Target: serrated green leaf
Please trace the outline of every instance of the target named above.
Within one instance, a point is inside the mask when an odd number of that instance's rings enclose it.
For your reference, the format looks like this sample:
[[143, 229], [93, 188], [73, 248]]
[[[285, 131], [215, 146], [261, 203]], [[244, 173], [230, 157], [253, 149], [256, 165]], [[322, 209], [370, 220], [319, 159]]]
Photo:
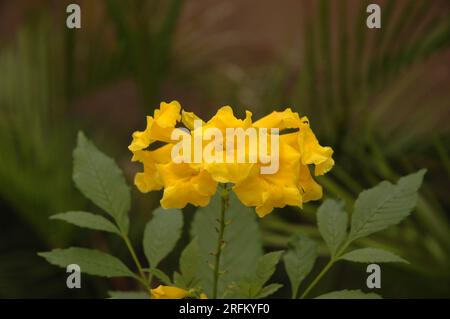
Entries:
[[146, 293], [142, 291], [108, 291], [108, 295], [110, 296], [110, 299], [150, 299], [149, 295]]
[[173, 274], [173, 282], [176, 287], [178, 287], [182, 288], [186, 287], [186, 283], [184, 282], [183, 278], [179, 272], [175, 271]]
[[49, 252], [42, 252], [37, 254], [45, 259], [50, 263], [57, 266], [65, 268], [71, 264], [77, 264], [80, 268], [82, 273], [106, 277], [136, 277], [120, 260], [115, 257], [100, 251], [84, 248], [73, 247], [66, 249], [55, 249]]
[[372, 188], [361, 193], [355, 203], [354, 211], [352, 218], [351, 228], [349, 238], [352, 241], [359, 238], [364, 237], [398, 223], [408, 216], [411, 211], [415, 206], [417, 201], [417, 192], [422, 183], [423, 177], [427, 170], [423, 169], [422, 170], [399, 179], [397, 186], [385, 181]]
[[375, 293], [365, 293], [360, 290], [339, 290], [341, 291], [336, 291], [327, 293], [319, 296], [314, 299], [382, 299], [381, 296]]
[[[222, 254], [220, 264], [220, 270], [222, 274], [219, 279], [218, 292], [218, 296], [223, 296], [226, 290], [232, 283], [237, 282], [254, 273], [258, 259], [262, 254], [262, 248], [260, 232], [256, 220], [256, 214], [253, 209], [243, 206], [233, 193], [230, 193], [230, 204], [226, 212], [225, 217], [227, 224], [225, 228], [224, 238], [225, 244], [222, 250]], [[211, 200], [211, 203], [206, 207], [198, 209], [194, 217], [191, 230], [191, 234], [192, 238], [196, 238], [202, 260], [200, 267], [201, 285], [207, 295], [211, 297], [212, 293], [213, 271], [210, 266], [214, 263], [214, 257], [211, 253], [215, 252], [218, 239], [218, 234], [216, 229], [220, 215], [220, 195], [216, 194]]]
[[197, 241], [194, 238], [186, 247], [183, 251], [180, 258], [180, 272], [177, 278], [178, 283], [176, 284], [180, 284], [185, 288], [194, 288], [198, 283], [200, 279], [199, 274], [199, 269], [201, 258]]
[[346, 232], [347, 228], [348, 218], [347, 214], [344, 209], [344, 203], [334, 200], [326, 200], [319, 208], [317, 212], [317, 217], [318, 229], [327, 245], [330, 250], [332, 256], [336, 256], [335, 255], [338, 249], [345, 239], [347, 234]]
[[86, 228], [114, 233], [120, 235], [119, 229], [111, 222], [102, 216], [86, 212], [78, 211], [69, 211], [71, 212], [62, 213], [51, 216], [50, 219], [62, 220], [77, 226]]
[[283, 257], [285, 268], [291, 284], [292, 294], [292, 298], [296, 298], [300, 284], [303, 281], [313, 268], [317, 255], [317, 244], [308, 237], [302, 234], [297, 234], [290, 240], [288, 250]]
[[254, 274], [251, 278], [251, 282], [255, 284], [260, 287], [263, 287], [266, 282], [268, 281], [275, 271], [277, 265], [282, 255], [283, 251], [277, 251], [275, 252], [267, 253], [259, 258], [257, 262], [257, 266]]
[[162, 259], [164, 259], [174, 248], [181, 235], [181, 232], [183, 224], [183, 217], [181, 212], [176, 209], [170, 209], [166, 210], [162, 208], [158, 208], [153, 213], [153, 217], [147, 224], [144, 233], [144, 238], [143, 242], [144, 252], [151, 267], [149, 268], [156, 268]]
[[408, 263], [406, 260], [388, 251], [376, 248], [364, 248], [360, 249], [357, 249], [349, 252], [340, 257], [339, 259], [355, 262], [364, 263], [376, 263], [393, 262], [397, 262]]
[[154, 276], [162, 282], [167, 285], [172, 285], [172, 281], [170, 280], [169, 276], [159, 269], [155, 268], [150, 268], [152, 269], [146, 268], [148, 269], [142, 269], [147, 272], [148, 272]]
[[[259, 297], [263, 292], [264, 288], [264, 284], [268, 281], [273, 274], [280, 259], [283, 252], [281, 251], [277, 251], [266, 254], [258, 258], [256, 267], [255, 272], [248, 276], [242, 281], [238, 282], [233, 292], [234, 298], [248, 298], [246, 299], [263, 298]], [[273, 287], [269, 287], [264, 293], [269, 293], [269, 290]]]
[[83, 133], [79, 131], [77, 145], [73, 153], [74, 160], [73, 179], [77, 187], [86, 197], [113, 217], [122, 232], [127, 233], [129, 225], [129, 219], [127, 214], [130, 208], [130, 191], [122, 172], [113, 159], [110, 158], [97, 149], [95, 145], [85, 137]]
[[264, 298], [270, 295], [271, 295], [280, 289], [280, 288], [284, 286], [281, 284], [273, 283], [262, 288], [258, 295], [256, 297], [257, 299]]

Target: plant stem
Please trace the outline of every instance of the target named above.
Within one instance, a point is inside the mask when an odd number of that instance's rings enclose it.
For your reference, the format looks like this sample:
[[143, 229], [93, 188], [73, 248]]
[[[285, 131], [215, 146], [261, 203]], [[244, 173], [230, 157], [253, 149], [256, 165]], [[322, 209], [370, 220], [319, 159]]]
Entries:
[[141, 283], [145, 286], [151, 296], [151, 288], [149, 284], [148, 280], [144, 272], [141, 264], [129, 239], [127, 235], [123, 233], [121, 235], [133, 259], [135, 263], [141, 278]]
[[335, 256], [332, 256], [330, 260], [329, 261], [318, 275], [305, 290], [301, 296], [300, 299], [304, 299], [317, 284], [321, 279], [328, 271], [334, 264], [345, 251], [351, 242], [351, 241], [352, 240], [348, 239], [347, 240], [337, 252]]
[[220, 217], [218, 221], [219, 222], [218, 237], [217, 245], [215, 255], [214, 271], [213, 286], [213, 293], [212, 298], [215, 299], [217, 298], [218, 286], [219, 277], [220, 273], [220, 261], [222, 250], [224, 243], [224, 233], [226, 224], [225, 219], [225, 214], [229, 203], [229, 199], [228, 190], [226, 184], [222, 184], [223, 189], [221, 193], [221, 208]]
[[300, 298], [300, 299], [304, 299], [326, 273], [332, 266], [334, 264], [335, 260], [336, 259], [330, 259], [330, 260], [322, 270], [319, 274], [307, 288], [303, 293]]

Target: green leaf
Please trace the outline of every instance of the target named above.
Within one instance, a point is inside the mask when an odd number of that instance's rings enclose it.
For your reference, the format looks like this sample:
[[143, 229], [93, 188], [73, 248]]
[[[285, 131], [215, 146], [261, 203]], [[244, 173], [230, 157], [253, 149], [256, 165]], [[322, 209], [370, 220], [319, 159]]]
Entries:
[[317, 255], [317, 244], [308, 237], [302, 234], [297, 234], [290, 240], [288, 250], [283, 257], [285, 268], [291, 284], [292, 294], [292, 298], [296, 298], [300, 284], [303, 281], [313, 268]]
[[278, 263], [282, 255], [283, 251], [276, 251], [264, 255], [258, 258], [255, 272], [249, 276], [244, 280], [238, 284], [238, 286], [240, 293], [243, 298], [248, 298], [253, 299], [265, 294], [270, 293], [270, 289], [274, 288], [273, 286], [268, 288], [264, 292], [264, 284], [268, 281], [275, 271]]
[[[253, 209], [243, 206], [237, 198], [234, 193], [230, 193], [230, 204], [226, 212], [225, 217], [227, 224], [225, 228], [224, 239], [225, 243], [222, 252], [220, 263], [220, 269], [221, 275], [219, 279], [218, 292], [218, 296], [223, 296], [226, 290], [231, 284], [236, 283], [255, 272], [258, 258], [262, 255], [262, 248], [260, 232], [256, 220], [256, 214]], [[192, 238], [196, 238], [202, 260], [200, 267], [201, 285], [208, 297], [212, 295], [213, 272], [211, 268], [214, 262], [214, 256], [211, 254], [215, 252], [218, 239], [218, 234], [217, 230], [221, 204], [220, 195], [216, 194], [211, 200], [211, 203], [206, 207], [198, 209], [195, 215], [192, 223], [191, 234]]]
[[180, 238], [183, 224], [183, 218], [182, 214], [179, 210], [173, 209], [166, 210], [162, 208], [158, 208], [153, 213], [153, 217], [147, 224], [144, 233], [144, 241], [143, 239], [144, 252], [151, 267], [149, 268], [156, 268], [162, 259], [164, 259], [174, 248], [179, 238]]
[[336, 291], [327, 293], [319, 296], [314, 299], [382, 299], [381, 296], [375, 293], [364, 293], [360, 290], [339, 290], [341, 291]]
[[384, 181], [372, 188], [361, 193], [355, 203], [354, 212], [352, 217], [351, 230], [348, 239], [352, 241], [358, 238], [364, 237], [398, 223], [408, 216], [417, 203], [417, 192], [422, 183], [423, 177], [427, 170], [423, 169], [417, 172], [404, 177], [400, 178], [397, 185]]
[[258, 299], [267, 297], [267, 296], [271, 295], [280, 289], [283, 285], [281, 284], [274, 283], [269, 285], [268, 285], [261, 289], [260, 293], [255, 297], [258, 298]]
[[349, 252], [340, 257], [339, 259], [355, 262], [364, 263], [374, 263], [393, 262], [397, 262], [408, 263], [406, 260], [388, 251], [376, 248], [364, 248], [360, 249], [357, 249]]
[[50, 219], [62, 220], [77, 226], [91, 229], [109, 232], [114, 233], [120, 235], [120, 232], [116, 226], [108, 220], [102, 216], [86, 212], [78, 211], [69, 211], [71, 212], [62, 213], [51, 216]]
[[136, 277], [120, 260], [115, 257], [100, 251], [83, 248], [72, 247], [67, 249], [55, 249], [49, 252], [42, 252], [37, 254], [45, 259], [51, 264], [65, 268], [71, 264], [78, 264], [82, 273], [106, 277]]
[[146, 293], [142, 291], [108, 291], [108, 295], [112, 298], [109, 299], [150, 299], [149, 295]]
[[317, 216], [318, 228], [327, 245], [330, 250], [332, 256], [335, 256], [338, 249], [345, 239], [348, 220], [348, 216], [344, 209], [344, 203], [334, 200], [326, 200], [319, 208], [317, 212]]
[[175, 286], [182, 288], [186, 288], [186, 283], [185, 283], [183, 278], [179, 272], [175, 271], [173, 274], [173, 282]]
[[268, 281], [275, 271], [277, 265], [282, 255], [283, 251], [278, 251], [274, 252], [268, 253], [259, 258], [257, 264], [256, 270], [252, 278], [251, 282], [255, 284], [260, 287], [264, 286], [264, 284]]
[[167, 285], [172, 285], [172, 281], [170, 280], [169, 276], [159, 269], [155, 268], [148, 268], [143, 270], [150, 273], [157, 278], [162, 282]]
[[83, 133], [79, 131], [77, 146], [73, 152], [74, 162], [73, 179], [78, 189], [89, 199], [112, 216], [115, 220], [119, 228], [122, 232], [127, 233], [129, 225], [128, 212], [130, 208], [130, 191], [122, 172], [113, 159], [108, 157], [97, 149], [95, 145], [85, 137]]
[[194, 288], [198, 283], [200, 279], [199, 274], [199, 268], [201, 260], [201, 257], [196, 239], [193, 239], [186, 247], [183, 251], [180, 258], [180, 273], [176, 275], [177, 280], [176, 285], [181, 286], [185, 288]]

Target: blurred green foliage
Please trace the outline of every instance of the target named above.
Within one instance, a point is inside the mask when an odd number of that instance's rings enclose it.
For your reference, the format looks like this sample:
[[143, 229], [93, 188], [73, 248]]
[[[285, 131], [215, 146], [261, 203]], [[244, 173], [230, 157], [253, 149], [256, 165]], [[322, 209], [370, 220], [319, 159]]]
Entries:
[[0, 103], [1, 107], [0, 128], [0, 174], [1, 178], [0, 191], [2, 198], [19, 212], [25, 221], [33, 225], [38, 233], [44, 238], [51, 241], [68, 238], [67, 228], [55, 227], [52, 232], [48, 232], [48, 222], [46, 218], [53, 211], [58, 211], [76, 204], [78, 198], [74, 195], [70, 181], [70, 156], [73, 136], [70, 127], [75, 123], [65, 123], [60, 120], [66, 115], [66, 101], [63, 92], [64, 70], [61, 66], [64, 62], [61, 50], [61, 38], [56, 33], [49, 42], [48, 25], [41, 23], [26, 27], [19, 32], [17, 42], [10, 47], [3, 48], [0, 53]]
[[[348, 14], [350, 7], [343, 4], [339, 6], [337, 28], [333, 32], [330, 26], [331, 2], [323, 0], [317, 2], [312, 14], [304, 17], [303, 50], [296, 84], [288, 87], [275, 104], [301, 106], [298, 111], [309, 116], [325, 145], [334, 145], [336, 164], [329, 177], [320, 177], [320, 181], [329, 195], [342, 198], [351, 204], [358, 192], [382, 179], [394, 180], [400, 175], [423, 166], [430, 167], [432, 176], [425, 184], [413, 221], [366, 241], [381, 247], [394, 247], [397, 252], [411, 261], [415, 272], [426, 277], [431, 286], [434, 282], [444, 280], [440, 293], [448, 294], [450, 252], [449, 203], [447, 193], [441, 190], [448, 188], [448, 129], [445, 123], [449, 115], [449, 97], [447, 89], [439, 96], [430, 95], [434, 86], [449, 85], [437, 77], [424, 84], [424, 79], [430, 57], [448, 49], [450, 42], [450, 21], [448, 12], [437, 15], [427, 1], [387, 1], [382, 10], [382, 29], [369, 32], [365, 26], [366, 8], [370, 1], [359, 1], [358, 14], [352, 18]], [[290, 234], [301, 229], [313, 236], [317, 236], [315, 229], [301, 225], [273, 213], [265, 222], [267, 244], [277, 246], [285, 246]], [[286, 88], [290, 69], [274, 83], [280, 89]], [[309, 212], [305, 219], [314, 219], [315, 207], [311, 205], [303, 210]], [[427, 296], [422, 282], [416, 286], [417, 296]], [[332, 37], [337, 38], [338, 48], [331, 48]], [[415, 276], [406, 273], [404, 277]], [[414, 279], [408, 286], [414, 286]]]
[[[336, 166], [329, 177], [321, 177], [327, 196], [343, 198], [350, 207], [358, 193], [384, 179], [394, 180], [421, 167], [429, 168], [418, 206], [411, 219], [399, 227], [360, 241], [361, 245], [387, 247], [410, 261], [411, 266], [386, 266], [384, 293], [385, 297], [413, 297], [450, 296], [450, 236], [448, 187], [450, 138], [448, 128], [449, 109], [448, 72], [431, 71], [439, 60], [447, 69], [450, 40], [450, 19], [447, 5], [424, 0], [386, 1], [382, 3], [382, 30], [367, 30], [365, 23], [367, 1], [303, 1], [299, 17], [304, 25], [297, 35], [301, 48], [285, 46], [278, 51], [286, 53], [253, 67], [234, 67], [231, 73], [221, 58], [214, 59], [215, 49], [227, 43], [224, 34], [215, 33], [209, 38], [200, 31], [194, 18], [179, 25], [181, 14], [189, 3], [178, 0], [134, 1], [105, 0], [83, 3], [83, 11], [101, 12], [98, 25], [80, 32], [54, 26], [64, 24], [65, 17], [53, 16], [49, 4], [43, 4], [32, 14], [26, 15], [12, 41], [0, 43], [0, 203], [7, 220], [0, 225], [0, 297], [71, 295], [60, 283], [64, 277], [33, 256], [35, 251], [69, 242], [74, 243], [92, 241], [98, 246], [114, 246], [118, 243], [107, 237], [93, 237], [73, 233], [61, 224], [49, 221], [47, 216], [69, 209], [84, 208], [87, 204], [71, 184], [71, 151], [75, 143], [75, 131], [86, 126], [94, 137], [97, 133], [118, 156], [120, 163], [127, 162], [130, 156], [119, 140], [138, 127], [129, 128], [129, 132], [109, 131], [107, 137], [89, 120], [89, 114], [76, 108], [77, 103], [118, 80], [130, 78], [139, 92], [138, 113], [147, 114], [165, 95], [162, 90], [169, 84], [175, 83], [208, 99], [240, 106], [253, 105], [256, 115], [289, 105], [308, 116], [321, 141], [335, 149]], [[320, 237], [314, 226], [316, 205], [306, 205], [300, 214], [294, 214], [290, 208], [279, 210], [260, 222], [265, 242], [268, 248], [284, 248], [292, 234], [300, 230], [312, 238]], [[321, 285], [349, 287], [347, 282], [359, 283], [351, 277], [357, 270], [344, 264], [336, 268]], [[153, 196], [135, 196], [138, 201], [134, 218], [144, 220], [149, 218], [148, 213], [156, 204]], [[101, 296], [106, 288], [105, 282], [94, 280], [86, 296]], [[48, 282], [29, 291], [31, 278]], [[162, 265], [172, 270], [176, 264], [174, 257]], [[196, 49], [190, 39], [199, 39], [206, 41]], [[128, 283], [118, 282], [113, 284], [126, 288]], [[319, 253], [326, 254], [325, 247], [319, 247]], [[205, 11], [214, 11], [210, 3]], [[177, 32], [187, 36], [180, 40]], [[62, 3], [57, 9], [65, 12]], [[31, 266], [20, 268], [27, 261]], [[128, 169], [130, 180], [133, 169]]]

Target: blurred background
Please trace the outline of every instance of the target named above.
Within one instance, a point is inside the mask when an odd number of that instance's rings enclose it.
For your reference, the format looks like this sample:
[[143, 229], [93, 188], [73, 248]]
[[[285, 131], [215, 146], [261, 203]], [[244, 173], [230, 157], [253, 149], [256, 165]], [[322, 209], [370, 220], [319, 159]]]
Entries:
[[[65, 285], [66, 273], [37, 256], [36, 252], [71, 245], [93, 247], [112, 252], [131, 264], [126, 248], [112, 235], [75, 228], [58, 221], [49, 221], [48, 216], [68, 210], [99, 210], [80, 195], [71, 182], [72, 154], [77, 130], [82, 129], [105, 152], [116, 159], [125, 172], [130, 186], [139, 165], [130, 162], [131, 155], [127, 149], [133, 131], [145, 128], [145, 114], [151, 114], [161, 101], [179, 100], [184, 108], [208, 119], [221, 105], [232, 105], [242, 117], [244, 109], [252, 110], [255, 119], [274, 110], [281, 110], [288, 106], [309, 117], [313, 128], [322, 144], [333, 146], [337, 165], [327, 176], [319, 178], [327, 197], [342, 198], [350, 208], [358, 193], [384, 179], [396, 181], [398, 177], [425, 167], [428, 171], [417, 208], [401, 225], [359, 241], [360, 246], [387, 247], [409, 261], [410, 265], [383, 265], [381, 293], [386, 298], [450, 297], [450, 199], [449, 195], [450, 151], [450, 3], [445, 0], [347, 0], [283, 0], [148, 0], [24, 1], [0, 0], [0, 298], [88, 297], [105, 298], [107, 290], [132, 290], [134, 283], [126, 279], [108, 280], [84, 275], [81, 289], [68, 290]], [[318, 203], [305, 205], [302, 211], [291, 208], [279, 209], [260, 221], [266, 250], [283, 249], [292, 234], [300, 231], [320, 241], [315, 224], [315, 213]], [[316, 293], [347, 288], [365, 288], [365, 266], [341, 262], [317, 286]], [[133, 186], [132, 237], [139, 250], [143, 227], [158, 203], [161, 193], [141, 194]], [[81, 29], [66, 29], [66, 6], [77, 2], [81, 8]], [[382, 29], [368, 29], [366, 8], [371, 2], [381, 5]], [[175, 252], [163, 262], [162, 269], [169, 273], [176, 269], [179, 251], [187, 242], [187, 234]], [[274, 297], [290, 297], [286, 274], [280, 265], [275, 280], [286, 284]], [[322, 242], [316, 272], [328, 257]], [[194, 208], [189, 206], [185, 211], [186, 221], [191, 220]]]

